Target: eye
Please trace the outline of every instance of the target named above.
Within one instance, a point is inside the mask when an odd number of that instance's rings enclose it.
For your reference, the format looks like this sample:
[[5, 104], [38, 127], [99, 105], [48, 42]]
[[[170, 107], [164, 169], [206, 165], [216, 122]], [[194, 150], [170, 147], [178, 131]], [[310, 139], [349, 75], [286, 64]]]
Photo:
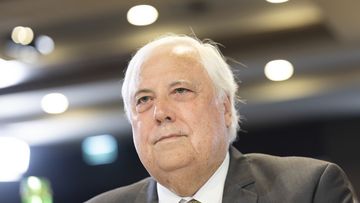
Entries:
[[185, 88], [176, 88], [174, 91], [174, 93], [180, 94], [184, 94], [185, 93], [190, 92], [190, 90]]
[[144, 97], [140, 97], [138, 100], [137, 98], [136, 105], [144, 104], [150, 101], [151, 97], [150, 99], [150, 96], [142, 96]]

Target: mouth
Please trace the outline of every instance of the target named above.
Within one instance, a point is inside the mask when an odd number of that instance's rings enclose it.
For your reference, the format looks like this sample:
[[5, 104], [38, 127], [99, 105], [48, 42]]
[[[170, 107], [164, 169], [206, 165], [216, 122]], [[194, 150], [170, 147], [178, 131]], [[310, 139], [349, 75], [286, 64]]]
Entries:
[[166, 140], [174, 139], [185, 136], [185, 135], [174, 134], [170, 134], [170, 135], [163, 136], [156, 140], [154, 144], [158, 144], [156, 143]]

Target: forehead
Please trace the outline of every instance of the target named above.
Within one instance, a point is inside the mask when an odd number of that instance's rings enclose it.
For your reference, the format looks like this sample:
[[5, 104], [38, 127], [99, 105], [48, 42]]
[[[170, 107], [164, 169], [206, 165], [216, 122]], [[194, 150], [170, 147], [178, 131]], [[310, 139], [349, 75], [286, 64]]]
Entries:
[[180, 75], [189, 76], [195, 76], [199, 78], [203, 77], [207, 77], [207, 73], [203, 66], [199, 55], [196, 49], [189, 45], [185, 44], [172, 44], [170, 45], [163, 45], [156, 48], [152, 50], [152, 51], [141, 66], [138, 76], [140, 80], [144, 79], [149, 80], [157, 78], [162, 78], [160, 79], [176, 77]]
[[160, 45], [157, 47], [153, 48], [145, 59], [143, 64], [142, 66], [151, 61], [156, 60], [160, 58], [164, 59], [165, 58], [179, 59], [182, 61], [192, 61], [200, 63], [200, 57], [198, 51], [192, 46], [188, 44], [184, 43], [176, 43], [172, 44], [168, 44]]

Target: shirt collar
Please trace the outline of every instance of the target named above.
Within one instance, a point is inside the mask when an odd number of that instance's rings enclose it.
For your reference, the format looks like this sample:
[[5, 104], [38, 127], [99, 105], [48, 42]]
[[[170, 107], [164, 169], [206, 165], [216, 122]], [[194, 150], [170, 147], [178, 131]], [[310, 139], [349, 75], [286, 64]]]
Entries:
[[177, 195], [159, 183], [157, 183], [157, 190], [159, 199], [159, 203], [178, 203], [182, 199], [189, 200], [194, 198], [202, 203], [221, 203], [222, 201], [223, 192], [226, 176], [228, 171], [229, 163], [229, 153], [227, 153], [225, 159], [219, 167], [215, 172], [201, 188], [197, 191], [193, 197], [181, 197]]

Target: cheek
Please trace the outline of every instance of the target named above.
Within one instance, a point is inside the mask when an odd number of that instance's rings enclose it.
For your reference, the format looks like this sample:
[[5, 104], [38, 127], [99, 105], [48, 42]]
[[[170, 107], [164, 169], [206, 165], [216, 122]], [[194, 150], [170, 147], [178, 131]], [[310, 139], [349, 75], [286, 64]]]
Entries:
[[132, 126], [133, 138], [134, 143], [137, 149], [138, 150], [139, 150], [145, 146], [142, 146], [146, 143], [148, 138], [147, 139], [146, 130], [146, 123], [142, 122], [138, 120], [136, 121], [134, 121]]
[[148, 165], [148, 162], [150, 162], [151, 153], [149, 141], [149, 132], [147, 132], [145, 123], [141, 122], [136, 122], [138, 123], [133, 123], [133, 127], [132, 129], [133, 135], [133, 139], [134, 145], [141, 161], [144, 165]]
[[212, 142], [212, 141], [216, 142], [217, 139], [214, 139], [214, 135], [218, 137], [225, 133], [224, 129], [225, 127], [224, 116], [218, 106], [213, 103], [208, 103], [207, 105], [205, 101], [200, 104], [187, 107], [186, 115], [183, 114], [183, 117], [187, 118], [187, 122], [197, 136], [194, 144], [201, 144], [205, 142]]
[[135, 147], [137, 152], [139, 152], [141, 148], [141, 145], [140, 140], [141, 142], [140, 135], [141, 135], [136, 127], [132, 127], [133, 140], [134, 144]]
[[208, 129], [211, 130], [220, 126], [224, 125], [224, 116], [219, 106], [214, 99], [206, 98], [202, 98], [197, 101], [197, 102], [178, 107], [182, 111], [178, 111], [184, 119], [186, 119], [187, 123], [191, 125], [192, 126], [201, 126], [199, 130], [204, 130]]
[[227, 133], [224, 114], [223, 111], [219, 105], [215, 103], [211, 103], [207, 108], [207, 110], [203, 109], [204, 115], [203, 113], [202, 124], [202, 130], [207, 130], [206, 135], [209, 136], [210, 141], [216, 142], [224, 138], [221, 136], [225, 136]]

